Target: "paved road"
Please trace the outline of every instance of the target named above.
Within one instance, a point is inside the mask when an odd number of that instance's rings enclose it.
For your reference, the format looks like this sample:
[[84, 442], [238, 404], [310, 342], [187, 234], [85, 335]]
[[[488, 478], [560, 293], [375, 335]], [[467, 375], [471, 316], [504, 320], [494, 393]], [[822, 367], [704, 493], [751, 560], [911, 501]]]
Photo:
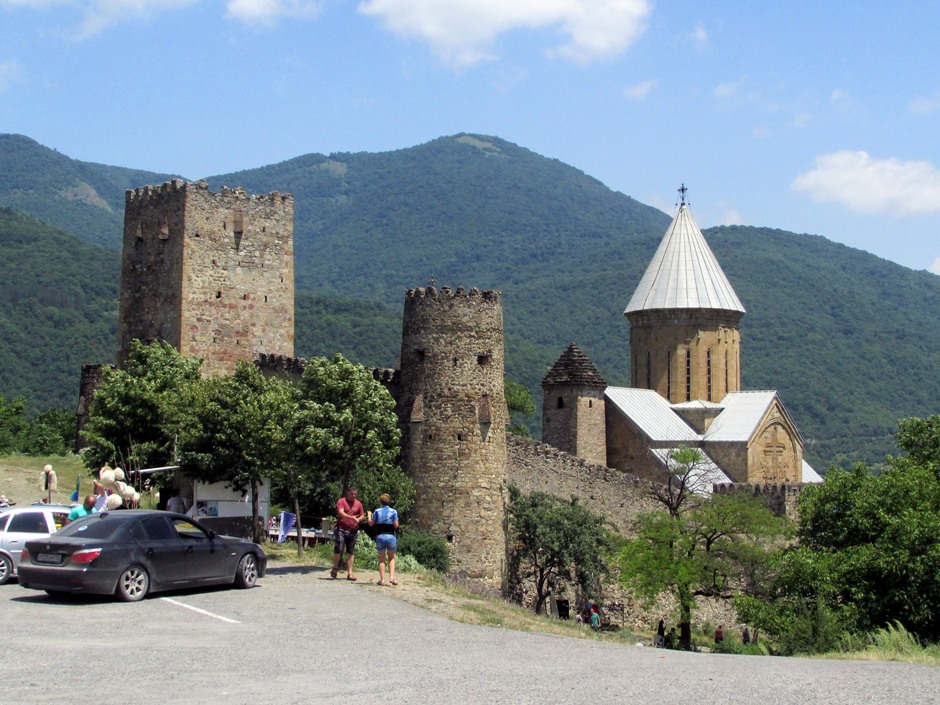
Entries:
[[891, 703], [914, 705], [940, 702], [940, 669], [905, 664], [691, 654], [458, 624], [364, 585], [330, 580], [323, 570], [274, 567], [255, 590], [218, 590], [177, 593], [131, 605], [96, 599], [58, 602], [13, 583], [0, 587], [1, 655], [0, 662], [0, 705], [59, 704], [243, 704], [279, 705], [326, 702], [463, 704], [486, 703], [640, 703], [653, 705], [774, 704], [778, 705]]

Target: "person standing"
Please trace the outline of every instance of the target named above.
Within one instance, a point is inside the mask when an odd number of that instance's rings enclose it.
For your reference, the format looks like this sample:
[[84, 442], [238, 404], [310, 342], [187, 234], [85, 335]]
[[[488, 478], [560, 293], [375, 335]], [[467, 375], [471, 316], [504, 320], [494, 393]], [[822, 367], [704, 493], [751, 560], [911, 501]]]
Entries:
[[718, 625], [718, 626], [715, 632], [714, 639], [715, 645], [723, 643], [723, 630], [722, 625]]
[[380, 499], [381, 507], [369, 513], [368, 524], [376, 528], [376, 537], [375, 542], [378, 555], [379, 585], [385, 585], [385, 577], [386, 559], [388, 564], [389, 585], [395, 586], [399, 583], [395, 580], [395, 556], [397, 548], [396, 532], [399, 525], [398, 511], [390, 506], [391, 500], [389, 494], [381, 494]]
[[336, 507], [338, 520], [334, 535], [333, 567], [331, 571], [331, 578], [337, 578], [341, 559], [345, 550], [346, 556], [347, 580], [356, 581], [353, 571], [355, 546], [360, 522], [364, 519], [365, 513], [362, 505], [357, 498], [357, 488], [348, 486], [343, 496], [337, 502]]

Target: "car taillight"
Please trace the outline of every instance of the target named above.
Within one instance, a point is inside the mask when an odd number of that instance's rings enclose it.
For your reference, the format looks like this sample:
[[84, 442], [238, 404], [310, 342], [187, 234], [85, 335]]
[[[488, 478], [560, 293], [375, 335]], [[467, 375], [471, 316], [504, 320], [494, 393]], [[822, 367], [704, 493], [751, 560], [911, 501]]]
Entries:
[[29, 563], [29, 556], [28, 552], [26, 548], [23, 548], [21, 551], [20, 563]]
[[91, 549], [85, 549], [77, 551], [72, 555], [71, 560], [74, 563], [89, 563], [99, 556], [102, 550], [101, 548], [95, 548]]

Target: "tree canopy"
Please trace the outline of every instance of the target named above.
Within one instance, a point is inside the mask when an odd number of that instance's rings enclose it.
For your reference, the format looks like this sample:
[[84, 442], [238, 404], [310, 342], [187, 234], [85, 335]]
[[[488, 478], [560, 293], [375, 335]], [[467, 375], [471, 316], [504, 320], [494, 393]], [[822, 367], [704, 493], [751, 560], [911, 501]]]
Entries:
[[540, 614], [557, 579], [576, 586], [582, 594], [595, 595], [599, 594], [601, 579], [606, 574], [612, 545], [609, 523], [605, 519], [590, 512], [573, 497], [567, 501], [542, 492], [525, 494], [510, 486], [509, 525], [511, 540], [511, 561], [521, 577], [532, 580], [536, 591], [535, 612]]

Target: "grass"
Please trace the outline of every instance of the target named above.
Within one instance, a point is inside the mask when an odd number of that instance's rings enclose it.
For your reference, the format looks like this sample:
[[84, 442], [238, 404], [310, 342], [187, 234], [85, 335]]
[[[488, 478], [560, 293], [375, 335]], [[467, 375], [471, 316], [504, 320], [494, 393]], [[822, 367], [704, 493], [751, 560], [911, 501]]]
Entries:
[[39, 501], [45, 494], [40, 488], [39, 479], [45, 464], [51, 464], [57, 476], [57, 488], [53, 493], [53, 502], [69, 504], [69, 494], [74, 492], [76, 477], [82, 476], [82, 491], [91, 490], [91, 481], [87, 471], [78, 455], [71, 454], [64, 456], [34, 456], [12, 455], [0, 457], [0, 492], [21, 505], [27, 505]]
[[821, 655], [825, 658], [856, 660], [897, 661], [935, 666], [940, 666], [940, 645], [923, 643], [913, 634], [907, 631], [902, 625], [896, 623], [862, 636], [846, 637], [843, 641], [843, 647], [840, 651]]

